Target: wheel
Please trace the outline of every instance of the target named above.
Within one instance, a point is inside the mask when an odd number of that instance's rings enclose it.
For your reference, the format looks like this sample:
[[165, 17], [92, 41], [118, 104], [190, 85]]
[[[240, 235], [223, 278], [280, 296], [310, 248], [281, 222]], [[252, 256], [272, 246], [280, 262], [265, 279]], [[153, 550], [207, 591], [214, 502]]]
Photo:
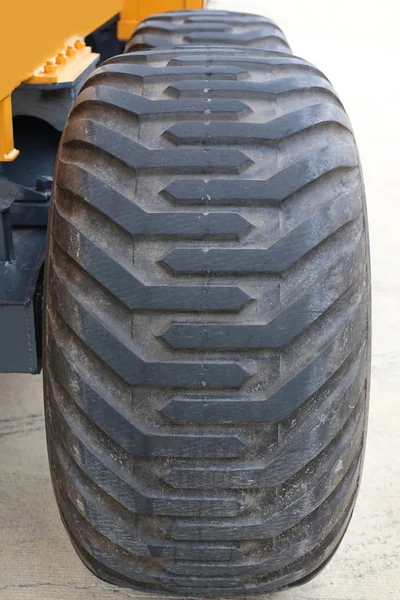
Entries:
[[151, 17], [145, 20], [139, 25], [126, 45], [125, 53], [144, 49], [159, 48], [171, 48], [177, 45], [186, 44], [205, 44], [253, 47], [269, 50], [292, 53], [284, 35], [278, 26], [271, 20], [260, 16], [224, 11], [200, 10], [188, 10], [163, 13]]
[[332, 557], [348, 524], [358, 490], [364, 448], [369, 374], [369, 273], [364, 192], [358, 156], [349, 120], [328, 80], [316, 68], [300, 58], [238, 47], [141, 51], [113, 58], [91, 75], [79, 95], [63, 134], [56, 168], [48, 242], [45, 371], [45, 392], [50, 464], [56, 496], [66, 527], [82, 560], [104, 580], [144, 590], [217, 597], [269, 592], [308, 578]]

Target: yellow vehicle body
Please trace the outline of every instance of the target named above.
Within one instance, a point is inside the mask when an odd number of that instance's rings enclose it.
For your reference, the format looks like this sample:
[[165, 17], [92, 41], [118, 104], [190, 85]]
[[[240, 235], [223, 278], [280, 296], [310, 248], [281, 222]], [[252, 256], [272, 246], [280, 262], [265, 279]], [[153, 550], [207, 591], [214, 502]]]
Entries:
[[64, 2], [54, 2], [54, 0], [23, 0], [19, 2], [4, 0], [0, 8], [0, 161], [14, 160], [18, 154], [13, 144], [11, 95], [13, 90], [21, 83], [55, 83], [64, 81], [85, 69], [90, 59], [89, 53], [82, 40], [86, 36], [120, 13], [118, 35], [121, 40], [128, 39], [138, 23], [149, 15], [169, 10], [195, 9], [203, 7], [203, 0], [68, 0]]

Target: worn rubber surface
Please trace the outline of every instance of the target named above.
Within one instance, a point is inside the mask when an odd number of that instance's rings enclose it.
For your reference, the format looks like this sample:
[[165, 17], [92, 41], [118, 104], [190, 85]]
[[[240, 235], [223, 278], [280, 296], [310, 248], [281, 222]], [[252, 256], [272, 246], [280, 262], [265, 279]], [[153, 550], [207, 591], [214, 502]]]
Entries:
[[196, 47], [125, 54], [109, 61], [90, 77], [71, 112], [59, 151], [52, 202], [47, 267], [45, 390], [50, 463], [57, 499], [68, 531], [81, 558], [100, 577], [123, 586], [188, 595], [227, 596], [266, 592], [288, 586], [316, 572], [334, 553], [348, 525], [358, 488], [364, 445], [369, 369], [369, 272], [363, 183], [350, 123], [328, 80], [313, 66], [297, 57], [259, 50]]
[[157, 48], [171, 48], [177, 45], [186, 44], [203, 44], [243, 46], [290, 53], [291, 51], [287, 41], [282, 31], [274, 22], [267, 18], [255, 15], [225, 11], [203, 10], [188, 10], [162, 13], [151, 17], [141, 22], [126, 45], [125, 52]]

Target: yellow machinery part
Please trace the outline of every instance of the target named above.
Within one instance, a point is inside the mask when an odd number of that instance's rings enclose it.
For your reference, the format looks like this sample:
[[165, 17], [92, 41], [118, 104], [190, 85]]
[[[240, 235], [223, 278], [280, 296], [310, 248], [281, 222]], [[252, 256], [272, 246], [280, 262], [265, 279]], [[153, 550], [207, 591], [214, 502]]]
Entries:
[[70, 40], [84, 37], [121, 12], [119, 35], [120, 39], [129, 39], [135, 26], [142, 20], [152, 14], [165, 11], [202, 8], [206, 0], [68, 0], [62, 3], [51, 0], [23, 0], [19, 2], [5, 0], [0, 5], [0, 100], [8, 95], [22, 82], [29, 79], [39, 69], [45, 65], [70, 45]]
[[19, 155], [19, 151], [14, 148], [14, 143], [12, 121], [12, 117], [11, 96], [9, 95], [0, 100], [0, 161], [6, 162], [8, 161], [12, 161]]
[[207, 0], [66, 0], [66, 2], [56, 2], [52, 0], [23, 0], [19, 2], [11, 0], [0, 0], [0, 162], [13, 160], [19, 155], [13, 144], [11, 92], [22, 82], [34, 85], [38, 83], [57, 83], [74, 80], [90, 63], [94, 55], [90, 56], [90, 50], [84, 47], [83, 38], [120, 13], [120, 21], [118, 25], [118, 37], [123, 40], [129, 39], [134, 29], [139, 22], [152, 14], [165, 11], [202, 8]]
[[56, 2], [52, 0], [23, 0], [19, 2], [8, 0], [2, 0], [0, 10], [0, 100], [8, 95], [22, 82], [28, 79], [39, 69], [65, 50], [71, 38], [80, 38], [84, 37], [102, 25], [120, 12], [122, 0], [68, 0], [64, 2]]
[[[12, 124], [11, 93], [20, 83], [28, 80], [36, 84], [35, 77], [42, 75], [42, 82], [59, 82], [58, 73], [66, 71], [56, 61], [66, 54], [67, 48], [81, 39], [119, 13], [122, 0], [68, 0], [64, 2], [54, 2], [54, 0], [25, 0], [19, 1], [3, 0], [0, 9], [0, 161], [14, 160], [19, 152], [14, 149]], [[85, 68], [83, 59], [80, 73]]]

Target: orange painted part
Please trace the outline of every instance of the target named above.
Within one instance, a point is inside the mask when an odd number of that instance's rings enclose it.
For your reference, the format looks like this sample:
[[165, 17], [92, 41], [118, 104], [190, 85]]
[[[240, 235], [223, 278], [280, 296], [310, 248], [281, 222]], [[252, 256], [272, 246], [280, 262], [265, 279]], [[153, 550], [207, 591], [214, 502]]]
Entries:
[[9, 0], [0, 0], [1, 4], [0, 35], [0, 162], [13, 160], [18, 156], [18, 152], [14, 147], [12, 122], [11, 93], [22, 82], [33, 84], [42, 83], [59, 83], [65, 81], [73, 81], [96, 57], [85, 45], [82, 39], [108, 21], [119, 13], [118, 35], [121, 40], [129, 39], [134, 29], [140, 21], [153, 14], [166, 11], [203, 8], [207, 0], [66, 0], [62, 3], [51, 0], [24, 0], [20, 2]]
[[19, 151], [14, 148], [14, 140], [13, 135], [12, 118], [11, 97], [10, 95], [0, 100], [0, 161], [7, 162], [12, 161], [19, 155]]
[[50, 60], [54, 59], [58, 53], [64, 52], [69, 40], [84, 37], [118, 14], [121, 8], [122, 0], [65, 0], [65, 2], [56, 2], [52, 0], [24, 0], [20, 2], [9, 0], [1, 0], [0, 37], [0, 100], [9, 95], [19, 84], [27, 79]]
[[167, 11], [191, 9], [199, 9], [206, 8], [207, 0], [123, 0], [123, 4], [120, 17], [118, 24], [118, 36], [120, 40], [128, 40], [131, 36], [136, 26], [143, 20], [151, 15]]

